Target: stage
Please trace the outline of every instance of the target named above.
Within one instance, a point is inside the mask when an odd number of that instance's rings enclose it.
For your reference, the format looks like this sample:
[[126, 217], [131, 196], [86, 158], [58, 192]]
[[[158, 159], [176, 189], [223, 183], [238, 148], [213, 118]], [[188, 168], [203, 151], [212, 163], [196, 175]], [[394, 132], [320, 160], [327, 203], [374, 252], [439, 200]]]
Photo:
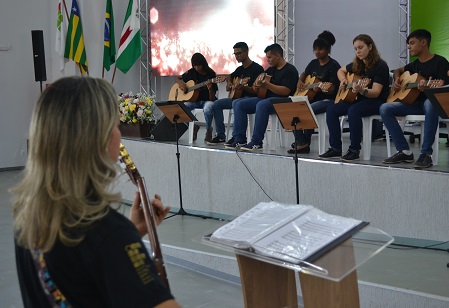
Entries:
[[[449, 240], [448, 180], [449, 174], [446, 139], [440, 139], [439, 164], [425, 170], [414, 170], [412, 164], [384, 165], [381, 160], [386, 158], [386, 142], [382, 138], [372, 142], [372, 160], [346, 163], [336, 159], [323, 160], [318, 158], [317, 136], [313, 134], [310, 154], [298, 155], [299, 200], [303, 204], [310, 204], [329, 213], [361, 219], [395, 237], [396, 243], [424, 246]], [[222, 146], [209, 146], [204, 143], [204, 127], [202, 127], [194, 144], [188, 145], [187, 131], [180, 139], [180, 153], [183, 205], [186, 212], [227, 220], [231, 219], [262, 201], [273, 201], [296, 204], [295, 167], [293, 155], [285, 153], [294, 137], [289, 133], [287, 147], [277, 147], [274, 151], [266, 149], [258, 153], [238, 152], [226, 149]], [[449, 305], [449, 292], [445, 287], [449, 257], [445, 251], [406, 250], [388, 249], [359, 270], [359, 283], [361, 303], [379, 303], [382, 296], [396, 307], [427, 306], [443, 307]], [[196, 270], [221, 279], [238, 283], [238, 271], [234, 255], [203, 245], [199, 240], [201, 236], [214, 230], [221, 222], [217, 220], [178, 216], [165, 221], [159, 229], [165, 258], [170, 262]], [[175, 213], [179, 207], [178, 180], [175, 143], [123, 138], [124, 143], [141, 174], [145, 177], [149, 193], [162, 195], [163, 204], [172, 206]], [[135, 189], [128, 181], [126, 174], [120, 178], [119, 188], [127, 204], [133, 198]], [[419, 154], [419, 146], [417, 142], [411, 145], [416, 158]], [[349, 143], [349, 134], [343, 134], [344, 150]], [[447, 242], [435, 248], [447, 249]]]

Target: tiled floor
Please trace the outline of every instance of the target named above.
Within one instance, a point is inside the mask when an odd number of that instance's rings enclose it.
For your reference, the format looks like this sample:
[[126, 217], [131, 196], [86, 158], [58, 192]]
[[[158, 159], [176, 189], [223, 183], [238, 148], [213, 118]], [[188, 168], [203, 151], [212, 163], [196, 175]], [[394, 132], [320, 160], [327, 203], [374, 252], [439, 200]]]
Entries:
[[[243, 307], [243, 303], [242, 294], [240, 286], [208, 276], [171, 264], [166, 264], [169, 275], [171, 289], [177, 300], [184, 308], [202, 307]], [[14, 252], [12, 229], [12, 218], [10, 204], [10, 195], [7, 190], [15, 184], [20, 173], [19, 171], [4, 171], [0, 173], [0, 307], [6, 307], [10, 308], [23, 307], [18, 282], [15, 265]]]
[[[386, 284], [394, 288], [401, 288], [449, 298], [449, 274], [446, 265], [449, 261], [449, 254], [445, 251], [437, 251], [417, 249], [405, 249], [401, 250], [388, 248], [377, 257], [373, 259], [359, 269], [358, 276], [361, 280], [377, 284]], [[242, 293], [239, 285], [211, 277], [171, 264], [167, 264], [171, 288], [179, 303], [186, 307], [243, 307]], [[20, 295], [15, 268], [12, 231], [12, 222], [9, 190], [16, 182], [20, 171], [0, 171], [0, 307], [22, 307]], [[217, 225], [218, 221], [179, 216], [169, 219], [160, 226], [160, 237], [162, 242], [172, 245], [179, 245], [191, 249], [209, 249], [194, 239], [210, 231]], [[385, 140], [380, 139], [372, 143], [372, 161], [360, 161], [356, 163], [382, 165], [381, 160], [386, 157], [386, 149]], [[449, 172], [449, 159], [448, 150], [445, 146], [446, 139], [440, 139], [439, 165], [431, 167], [428, 172]], [[316, 135], [314, 136], [310, 154], [300, 156], [315, 158], [318, 154]], [[275, 155], [286, 155], [287, 148], [279, 148], [274, 151], [264, 149], [265, 153]], [[209, 147], [203, 143], [204, 126], [199, 133], [195, 146]], [[392, 166], [394, 168], [413, 168], [413, 164], [401, 164]], [[411, 145], [413, 151], [418, 155], [419, 147], [417, 142]], [[180, 138], [180, 144], [187, 144], [187, 133]], [[348, 145], [347, 133], [344, 138], [344, 148]]]

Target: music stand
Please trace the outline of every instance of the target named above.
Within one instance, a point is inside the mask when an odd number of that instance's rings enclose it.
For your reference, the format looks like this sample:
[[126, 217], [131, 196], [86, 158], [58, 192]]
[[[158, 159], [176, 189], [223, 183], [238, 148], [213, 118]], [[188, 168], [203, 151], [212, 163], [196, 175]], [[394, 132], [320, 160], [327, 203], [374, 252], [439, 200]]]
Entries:
[[[289, 97], [272, 99], [273, 106], [282, 126], [286, 130], [293, 130], [295, 133], [295, 150], [297, 146], [296, 133], [299, 130], [305, 130], [318, 128], [318, 122], [311, 107], [307, 96], [293, 96]], [[299, 193], [298, 170], [298, 160], [297, 151], [295, 151], [294, 159], [295, 161], [296, 196], [297, 205], [299, 203]]]
[[441, 118], [445, 119], [449, 119], [449, 86], [442, 86], [444, 87], [425, 89], [424, 91], [432, 105], [437, 111]]
[[179, 146], [178, 131], [177, 127], [178, 122], [182, 123], [194, 121], [198, 121], [196, 118], [186, 106], [183, 102], [177, 101], [168, 101], [166, 102], [162, 102], [156, 103], [156, 105], [166, 117], [168, 119], [173, 123], [175, 128], [176, 142], [176, 152], [178, 172], [179, 198], [180, 196], [180, 208], [178, 212], [166, 218], [167, 219], [177, 215], [187, 216], [191, 216], [203, 218], [208, 218], [202, 215], [197, 215], [186, 212], [183, 207], [182, 198], [181, 172], [180, 169], [180, 157]]

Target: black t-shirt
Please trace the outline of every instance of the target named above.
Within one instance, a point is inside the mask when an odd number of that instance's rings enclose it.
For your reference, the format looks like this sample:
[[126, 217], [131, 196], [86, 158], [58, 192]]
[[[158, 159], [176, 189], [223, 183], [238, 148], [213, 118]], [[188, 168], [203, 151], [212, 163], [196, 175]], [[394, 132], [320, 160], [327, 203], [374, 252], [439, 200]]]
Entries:
[[[285, 96], [291, 96], [296, 92], [296, 88], [299, 78], [297, 69], [290, 63], [286, 63], [279, 71], [276, 67], [269, 67], [265, 72], [272, 77], [270, 81], [273, 85], [284, 86], [290, 89], [290, 94]], [[265, 98], [274, 97], [278, 97], [281, 95], [276, 94], [269, 90], [268, 89]]]
[[[389, 84], [390, 86], [389, 77], [389, 69], [387, 64], [384, 60], [380, 59], [373, 68], [361, 74], [361, 78], [369, 78], [370, 82], [367, 88], [371, 89], [374, 82], [383, 85], [380, 95], [375, 99], [387, 101], [386, 100], [389, 94]], [[354, 73], [353, 68], [353, 63], [349, 63], [346, 67], [347, 72]], [[358, 95], [357, 101], [367, 99], [362, 95]], [[372, 98], [367, 98], [370, 99]]]
[[[250, 79], [248, 82], [248, 86], [252, 86], [254, 82], [259, 75], [264, 72], [264, 71], [263, 67], [259, 64], [253, 61], [248, 67], [244, 68], [243, 65], [237, 67], [235, 71], [231, 73], [231, 77], [234, 78], [236, 77], [241, 78], [250, 77]], [[256, 94], [243, 90], [241, 96], [244, 97], [252, 97], [257, 96]]]
[[[70, 247], [58, 242], [51, 251], [45, 254], [44, 258], [51, 278], [70, 304], [76, 307], [152, 307], [173, 298], [169, 290], [161, 284], [154, 266], [134, 225], [122, 215], [111, 209], [103, 219], [93, 225], [82, 242], [76, 246]], [[25, 307], [51, 307], [41, 286], [30, 251], [16, 245], [16, 260], [23, 300]]]
[[334, 86], [335, 91], [331, 94], [326, 93], [321, 91], [316, 93], [313, 99], [313, 102], [322, 100], [327, 99], [334, 99], [336, 95], [340, 82], [337, 76], [337, 72], [341, 66], [336, 60], [331, 58], [325, 65], [320, 65], [319, 60], [317, 59], [312, 60], [307, 66], [304, 73], [313, 77], [317, 77], [320, 81], [325, 82], [331, 82]]
[[[208, 73], [205, 75], [198, 73], [193, 67], [186, 72], [182, 75], [182, 80], [185, 82], [192, 80], [197, 84], [204, 82], [208, 80], [216, 77], [216, 73], [214, 72]], [[209, 90], [208, 90], [206, 85], [205, 85], [199, 89], [199, 95], [196, 101], [210, 101], [209, 94]], [[218, 92], [218, 87], [216, 83], [212, 83], [212, 88], [216, 94], [217, 90]]]
[[[428, 80], [429, 78], [436, 79], [444, 80], [445, 85], [449, 83], [449, 78], [448, 74], [449, 68], [449, 62], [443, 57], [439, 55], [435, 54], [433, 58], [425, 62], [421, 62], [417, 59], [408, 64], [404, 67], [404, 71], [408, 71], [412, 74], [417, 73], [423, 77]], [[423, 101], [428, 98], [424, 93], [420, 93], [416, 101]]]

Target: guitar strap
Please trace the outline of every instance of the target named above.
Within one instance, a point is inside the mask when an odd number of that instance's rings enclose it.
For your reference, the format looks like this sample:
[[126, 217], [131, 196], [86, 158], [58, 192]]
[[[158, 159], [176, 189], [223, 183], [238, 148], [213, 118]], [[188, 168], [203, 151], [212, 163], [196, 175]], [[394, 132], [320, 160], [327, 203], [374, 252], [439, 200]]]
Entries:
[[32, 250], [31, 252], [41, 285], [52, 307], [57, 308], [59, 307], [64, 308], [68, 308], [73, 306], [67, 301], [65, 297], [62, 293], [58, 288], [51, 278], [47, 268], [43, 253], [40, 249]]

